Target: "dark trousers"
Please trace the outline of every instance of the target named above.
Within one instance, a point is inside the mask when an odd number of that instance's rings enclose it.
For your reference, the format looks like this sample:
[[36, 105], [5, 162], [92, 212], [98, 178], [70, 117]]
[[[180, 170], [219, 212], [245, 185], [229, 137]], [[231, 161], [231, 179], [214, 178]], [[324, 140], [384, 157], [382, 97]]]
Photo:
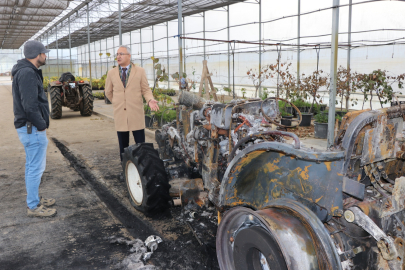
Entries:
[[[124, 148], [128, 147], [129, 145], [129, 131], [123, 132], [119, 132], [117, 131], [118, 138], [120, 151], [120, 158], [122, 162], [122, 155], [124, 152]], [[142, 130], [140, 130], [132, 131], [133, 136], [136, 144], [145, 142], [145, 132], [143, 128]]]

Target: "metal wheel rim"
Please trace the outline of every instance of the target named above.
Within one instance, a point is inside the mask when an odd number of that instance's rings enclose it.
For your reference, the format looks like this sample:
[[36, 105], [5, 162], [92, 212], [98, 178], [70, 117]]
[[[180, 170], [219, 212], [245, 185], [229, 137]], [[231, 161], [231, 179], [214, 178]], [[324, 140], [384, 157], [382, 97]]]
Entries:
[[126, 179], [130, 195], [136, 205], [141, 205], [143, 200], [143, 189], [141, 179], [141, 177], [138, 170], [132, 161], [128, 161], [126, 168]]

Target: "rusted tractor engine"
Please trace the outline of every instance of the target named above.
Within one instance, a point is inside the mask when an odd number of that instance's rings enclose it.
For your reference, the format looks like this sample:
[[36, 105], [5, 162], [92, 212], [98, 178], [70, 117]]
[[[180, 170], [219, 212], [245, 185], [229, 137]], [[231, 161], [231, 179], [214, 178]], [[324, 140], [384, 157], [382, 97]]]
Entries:
[[52, 119], [60, 119], [62, 116], [62, 106], [68, 107], [75, 111], [80, 111], [81, 116], [91, 116], [93, 112], [93, 100], [94, 100], [89, 82], [85, 81], [75, 81], [75, 77], [70, 73], [63, 73], [58, 81], [51, 82], [48, 92], [49, 92], [50, 113]]
[[[216, 244], [218, 261], [221, 269], [288, 269], [298, 270], [321, 269], [387, 269], [396, 270], [405, 269], [405, 211], [405, 179], [404, 175], [405, 141], [403, 134], [403, 120], [405, 109], [398, 106], [373, 111], [367, 110], [348, 113], [344, 118], [333, 148], [327, 151], [304, 147], [295, 134], [277, 130], [269, 123], [276, 121], [279, 115], [277, 99], [237, 101], [226, 104], [203, 102], [185, 91], [180, 97], [176, 121], [165, 125], [156, 134], [156, 140], [159, 146], [159, 160], [156, 150], [144, 151], [145, 146], [139, 145], [128, 147], [123, 165], [131, 198], [138, 210], [146, 211], [164, 208], [168, 200], [167, 175], [163, 172], [162, 164], [185, 164], [190, 172], [201, 176], [210, 201], [215, 205], [222, 216], [218, 229]], [[143, 151], [147, 160], [155, 160], [154, 168], [136, 152]], [[164, 194], [158, 202], [149, 199], [156, 193]]]

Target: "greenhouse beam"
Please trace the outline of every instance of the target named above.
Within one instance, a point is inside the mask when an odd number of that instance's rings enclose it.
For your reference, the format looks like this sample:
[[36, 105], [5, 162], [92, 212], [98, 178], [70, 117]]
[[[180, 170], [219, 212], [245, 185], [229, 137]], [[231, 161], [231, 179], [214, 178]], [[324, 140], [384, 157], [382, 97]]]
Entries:
[[168, 28], [169, 30], [168, 23], [169, 23], [167, 20], [166, 24], [166, 28], [167, 40], [167, 66], [168, 82], [168, 89], [170, 89], [170, 74], [169, 76], [170, 72], [169, 57], [169, 32]]
[[[262, 41], [261, 30], [262, 21], [261, 14], [261, 9], [262, 5], [261, 4], [261, 0], [259, 0], [259, 43], [263, 42]], [[261, 72], [262, 58], [262, 47], [263, 46], [259, 45], [259, 72]], [[260, 83], [259, 90], [259, 96], [260, 98], [262, 91], [262, 87]]]
[[140, 29], [140, 51], [141, 63], [141, 67], [143, 67], [143, 58], [142, 60], [143, 55], [142, 48], [142, 29]]
[[337, 64], [338, 56], [338, 37], [339, 15], [339, 0], [333, 0], [333, 7], [334, 5], [332, 16], [332, 29], [331, 52], [330, 81], [329, 104], [328, 126], [327, 143], [328, 149], [332, 147], [334, 143], [335, 116], [335, 111], [336, 89]]
[[[351, 66], [350, 68], [351, 54], [351, 32], [352, 14], [352, 0], [349, 0], [349, 13], [348, 32], [348, 41], [347, 60], [347, 71], [350, 72]], [[350, 89], [350, 74], [349, 72], [348, 81], [348, 86]], [[349, 100], [346, 100], [346, 109], [348, 109], [349, 105]]]
[[182, 67], [182, 42], [181, 38], [182, 34], [182, 0], [178, 0], [178, 39], [179, 57], [179, 90], [180, 94], [182, 93], [181, 84], [181, 79], [183, 74]]
[[[203, 11], [203, 37], [204, 39], [203, 44], [204, 56], [204, 60], [206, 60], [206, 48], [205, 33], [205, 11]], [[229, 50], [228, 53], [229, 55]]]
[[[185, 40], [183, 40], [183, 59], [184, 67], [183, 69], [186, 74], [186, 51]], [[185, 29], [185, 18], [183, 15], [182, 20], [183, 24], [183, 28], [182, 30], [184, 34], [186, 30]]]
[[[153, 58], [155, 57], [154, 50], [154, 25], [152, 25], [152, 54]], [[154, 61], [152, 61], [152, 68], [153, 76], [154, 86], [156, 82], [155, 73], [154, 64], [155, 66]]]
[[72, 71], [72, 64], [71, 49], [71, 35], [70, 20], [70, 15], [68, 18], [68, 22], [69, 38], [69, 48], [70, 64], [70, 71]]
[[299, 90], [300, 84], [300, 14], [301, 0], [298, 0], [298, 17], [297, 34], [297, 86]]
[[87, 30], [88, 42], [88, 46], [89, 54], [88, 52], [89, 60], [89, 71], [90, 85], [92, 88], [92, 81], [91, 64], [91, 58], [90, 41], [90, 36], [89, 19], [89, 3], [87, 3]]
[[118, 3], [119, 19], [119, 44], [121, 47], [122, 43], [122, 36], [121, 21], [121, 0], [119, 0]]
[[58, 73], [57, 76], [59, 76], [59, 58], [58, 45], [57, 30], [57, 25], [55, 25], [55, 31], [56, 39], [56, 43], [57, 59], [57, 69]]
[[[229, 8], [229, 4], [227, 7], [227, 31], [228, 49], [228, 89], [230, 89], [230, 46], [231, 46], [229, 42], [230, 38], [230, 23]], [[233, 90], [233, 98], [235, 98], [235, 94]]]

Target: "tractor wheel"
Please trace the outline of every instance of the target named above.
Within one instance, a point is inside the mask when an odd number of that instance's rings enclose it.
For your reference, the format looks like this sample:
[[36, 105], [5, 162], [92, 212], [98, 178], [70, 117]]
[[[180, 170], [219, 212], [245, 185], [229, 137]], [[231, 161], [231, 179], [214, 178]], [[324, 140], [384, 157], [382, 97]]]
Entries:
[[163, 162], [159, 157], [158, 152], [153, 148], [153, 144], [149, 143], [142, 143], [127, 147], [124, 152], [122, 164], [129, 194], [129, 198], [132, 204], [137, 210], [149, 215], [164, 211], [165, 210], [170, 207], [171, 198], [169, 192], [170, 186]]
[[57, 87], [51, 87], [49, 91], [50, 99], [50, 114], [52, 119], [60, 119], [62, 116], [62, 105], [61, 88]]
[[86, 85], [82, 87], [82, 97], [83, 97], [82, 101], [80, 105], [80, 112], [82, 116], [91, 116], [93, 112], [93, 102], [94, 98], [92, 94], [92, 92], [90, 86]]
[[269, 269], [314, 270], [318, 269], [333, 270], [341, 270], [340, 258], [335, 247], [332, 239], [323, 224], [311, 210], [294, 200], [283, 198], [269, 202], [268, 208], [256, 211], [245, 207], [236, 207], [226, 212], [218, 227], [216, 241], [216, 250], [220, 269], [235, 270], [258, 270]]

